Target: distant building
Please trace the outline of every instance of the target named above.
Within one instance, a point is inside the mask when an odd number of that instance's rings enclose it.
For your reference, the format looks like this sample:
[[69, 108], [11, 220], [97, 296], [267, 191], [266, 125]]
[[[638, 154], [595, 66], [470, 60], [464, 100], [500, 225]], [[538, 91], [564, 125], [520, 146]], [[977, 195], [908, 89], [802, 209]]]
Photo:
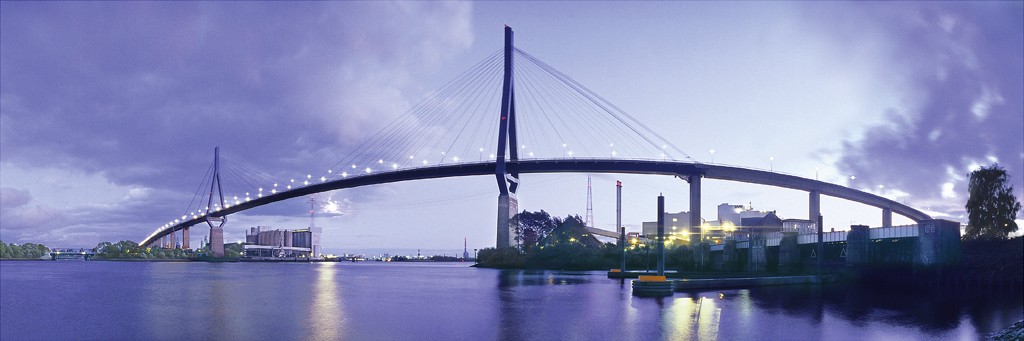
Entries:
[[783, 221], [773, 212], [769, 212], [762, 217], [743, 218], [739, 227], [739, 232], [758, 233], [781, 232], [783, 228]]
[[753, 218], [762, 218], [769, 214], [769, 211], [757, 210], [753, 210], [752, 206], [736, 205], [725, 203], [718, 205], [718, 221], [722, 223], [729, 222], [737, 226], [742, 226], [742, 219]]
[[[681, 211], [677, 213], [671, 213], [667, 212], [663, 213], [664, 227], [665, 231], [664, 232], [667, 237], [673, 237], [681, 239], [688, 239], [686, 233], [690, 226], [690, 213]], [[651, 222], [642, 222], [642, 235], [649, 239], [655, 239], [657, 236], [657, 221]]]
[[246, 242], [243, 247], [245, 256], [256, 258], [320, 258], [320, 228], [297, 230], [272, 230], [268, 227], [258, 226], [249, 229], [246, 233]]
[[[663, 213], [665, 224], [665, 235], [670, 242], [675, 239], [686, 241], [693, 239], [701, 239], [711, 241], [718, 241], [727, 236], [737, 232], [749, 233], [756, 227], [758, 231], [778, 231], [782, 229], [782, 222], [773, 211], [754, 210], [751, 206], [724, 203], [717, 206], [718, 220], [707, 220], [701, 219], [700, 236], [691, 236], [687, 233], [690, 228], [690, 212], [667, 213]], [[642, 222], [642, 236], [649, 239], [655, 239], [657, 234], [657, 221], [651, 222]]]

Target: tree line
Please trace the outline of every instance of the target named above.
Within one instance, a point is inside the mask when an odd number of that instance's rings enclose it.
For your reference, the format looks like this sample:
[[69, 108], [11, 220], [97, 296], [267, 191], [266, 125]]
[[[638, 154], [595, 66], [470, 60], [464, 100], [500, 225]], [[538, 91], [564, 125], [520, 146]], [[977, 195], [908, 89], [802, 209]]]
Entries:
[[40, 259], [48, 256], [50, 249], [43, 244], [27, 243], [19, 245], [13, 243], [9, 244], [0, 241], [0, 259]]
[[[199, 249], [194, 250], [178, 248], [171, 249], [142, 247], [134, 241], [124, 240], [116, 243], [106, 242], [99, 243], [94, 249], [97, 258], [104, 259], [184, 259], [200, 257], [209, 254], [208, 244]], [[225, 258], [239, 258], [243, 252], [241, 243], [230, 243], [225, 245]]]

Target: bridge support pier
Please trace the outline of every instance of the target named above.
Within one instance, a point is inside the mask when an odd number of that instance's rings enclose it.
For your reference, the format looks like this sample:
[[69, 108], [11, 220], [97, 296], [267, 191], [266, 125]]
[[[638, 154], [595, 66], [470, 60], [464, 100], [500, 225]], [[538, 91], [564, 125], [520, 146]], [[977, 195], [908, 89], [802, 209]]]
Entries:
[[848, 266], [858, 266], [870, 263], [871, 259], [871, 245], [870, 230], [868, 226], [864, 225], [852, 225], [850, 230], [847, 234], [846, 247], [846, 257], [845, 261]]
[[705, 260], [708, 258], [705, 251], [706, 249], [703, 238], [702, 230], [701, 207], [701, 175], [697, 174], [692, 174], [687, 177], [689, 185], [689, 203], [690, 207], [689, 222], [689, 229], [688, 229], [690, 244], [694, 253], [694, 265], [696, 269], [704, 269], [705, 265]]
[[[215, 257], [225, 257], [225, 251], [223, 239], [223, 227], [227, 221], [227, 217], [215, 217], [207, 216], [206, 220], [208, 225], [210, 226], [209, 245], [210, 256]], [[214, 222], [220, 223], [215, 226]]]
[[954, 264], [960, 261], [961, 252], [960, 227], [959, 222], [937, 219], [933, 219], [918, 222], [918, 239], [915, 245], [915, 250], [913, 261], [916, 265], [933, 266], [938, 266]]
[[665, 240], [664, 227], [665, 223], [664, 218], [665, 218], [664, 211], [664, 196], [659, 195], [657, 199], [657, 266], [657, 276], [664, 276], [665, 266], [665, 255], [664, 248]]
[[209, 239], [210, 246], [210, 255], [214, 257], [224, 257], [225, 253], [224, 249], [223, 236], [223, 229], [219, 227], [210, 227], [210, 241]]
[[887, 207], [882, 209], [882, 227], [891, 227], [892, 225], [892, 209]]
[[185, 227], [182, 231], [183, 235], [182, 236], [182, 249], [190, 249], [190, 247], [189, 228]]
[[800, 260], [800, 251], [798, 242], [797, 231], [785, 231], [781, 233], [783, 236], [780, 241], [779, 248], [778, 272], [786, 274], [796, 273], [798, 269]]
[[686, 178], [689, 183], [689, 192], [690, 214], [689, 229], [691, 244], [696, 245], [695, 241], [701, 241], [701, 175], [690, 175]]
[[813, 190], [809, 192], [809, 213], [808, 220], [815, 222], [817, 222], [820, 214], [820, 191]]
[[176, 245], [176, 232], [171, 232], [173, 233], [169, 234], [168, 248], [171, 249], [175, 249]]
[[751, 233], [748, 243], [749, 243], [748, 253], [748, 272], [763, 272], [767, 270], [767, 249], [766, 238], [763, 232], [758, 231]]

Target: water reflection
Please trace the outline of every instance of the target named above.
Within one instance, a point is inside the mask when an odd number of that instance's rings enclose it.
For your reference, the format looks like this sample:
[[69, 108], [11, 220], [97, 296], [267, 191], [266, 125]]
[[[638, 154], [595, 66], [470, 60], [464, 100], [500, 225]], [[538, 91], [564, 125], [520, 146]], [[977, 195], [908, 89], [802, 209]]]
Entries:
[[336, 274], [338, 263], [332, 262], [318, 263], [316, 268], [317, 278], [313, 288], [313, 303], [309, 315], [312, 339], [321, 340], [335, 340], [341, 338], [341, 332], [348, 321], [341, 307], [343, 303], [339, 288], [337, 284]]
[[1003, 312], [1019, 310], [1023, 295], [1017, 291], [1009, 291], [946, 289], [925, 290], [899, 287], [876, 288], [854, 285], [839, 285], [834, 286], [794, 286], [757, 288], [751, 290], [751, 296], [761, 310], [776, 311], [792, 315], [814, 316], [814, 321], [820, 323], [823, 310], [833, 313], [857, 326], [863, 326], [868, 320], [879, 320], [890, 324], [919, 326], [926, 332], [941, 332], [957, 329], [962, 323], [961, 318], [970, 318], [976, 325], [989, 321], [999, 321], [994, 325], [1007, 325], [1002, 321], [1012, 321], [1020, 318]]
[[498, 273], [498, 281], [499, 287], [530, 286], [578, 285], [590, 283], [593, 277], [593, 273], [567, 272], [553, 272], [541, 270], [500, 270]]
[[718, 339], [721, 310], [715, 298], [699, 296], [695, 298], [685, 296], [672, 298], [671, 305], [666, 312], [663, 318], [665, 330], [670, 339], [689, 339], [712, 340]]
[[630, 280], [606, 280], [601, 273], [563, 273], [551, 271], [503, 271], [469, 268], [453, 264], [243, 263], [158, 263], [94, 262], [84, 265], [56, 262], [4, 263], [0, 284], [0, 340], [45, 339], [129, 339], [278, 340], [328, 339], [395, 340], [437, 339], [442, 340], [599, 340], [720, 339], [724, 340], [861, 339], [980, 339], [1024, 317], [1022, 293], [976, 289], [928, 291], [848, 286], [787, 286], [746, 289], [681, 292], [665, 298], [642, 298], [631, 295]]

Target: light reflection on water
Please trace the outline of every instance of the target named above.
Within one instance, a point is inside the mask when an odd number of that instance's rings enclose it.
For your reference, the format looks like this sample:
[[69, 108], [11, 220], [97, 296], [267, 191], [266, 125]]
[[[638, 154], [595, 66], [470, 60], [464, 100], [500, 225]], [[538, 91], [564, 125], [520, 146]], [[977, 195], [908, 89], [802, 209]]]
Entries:
[[380, 263], [256, 264], [76, 262], [2, 262], [0, 270], [0, 340], [43, 339], [132, 339], [315, 340], [354, 339], [387, 340], [432, 340], [669, 339], [734, 340], [759, 339], [978, 339], [1024, 318], [1024, 300], [1021, 293], [988, 292], [980, 290], [929, 293], [916, 290], [795, 286], [713, 291], [681, 292], [666, 298], [632, 297], [629, 281], [608, 279], [600, 272], [516, 271], [467, 268], [467, 264], [386, 264]]
[[347, 319], [341, 307], [344, 305], [343, 298], [339, 293], [336, 275], [336, 268], [339, 267], [338, 263], [321, 263], [316, 265], [317, 278], [314, 289], [312, 309], [308, 312], [311, 326], [311, 333], [314, 339], [325, 340], [335, 340], [341, 337], [340, 331], [344, 329]]

